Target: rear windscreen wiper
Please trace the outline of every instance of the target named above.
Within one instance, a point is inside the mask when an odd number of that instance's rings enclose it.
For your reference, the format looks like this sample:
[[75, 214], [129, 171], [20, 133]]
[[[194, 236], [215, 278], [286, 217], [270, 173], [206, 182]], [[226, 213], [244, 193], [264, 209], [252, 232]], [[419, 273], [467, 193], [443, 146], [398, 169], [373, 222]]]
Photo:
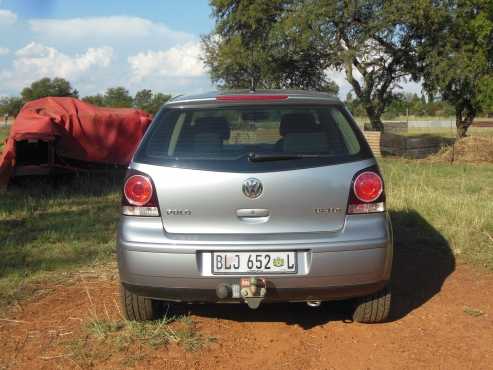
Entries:
[[315, 154], [299, 154], [279, 153], [267, 154], [257, 153], [249, 153], [248, 158], [251, 162], [275, 161], [286, 160], [302, 159], [309, 158], [317, 158], [326, 157], [325, 155]]

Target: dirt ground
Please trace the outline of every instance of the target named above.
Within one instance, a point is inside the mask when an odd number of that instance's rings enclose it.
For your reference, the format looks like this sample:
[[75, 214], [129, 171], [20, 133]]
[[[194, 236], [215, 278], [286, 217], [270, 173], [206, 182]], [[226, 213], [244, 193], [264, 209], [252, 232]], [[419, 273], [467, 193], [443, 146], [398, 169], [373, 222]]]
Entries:
[[188, 352], [181, 346], [174, 344], [156, 348], [140, 347], [138, 351], [105, 351], [105, 341], [93, 343], [88, 352], [99, 350], [98, 355], [85, 362], [74, 356], [65, 344], [88, 335], [81, 329], [94, 308], [109, 317], [117, 317], [118, 286], [116, 275], [103, 277], [82, 275], [70, 283], [47, 285], [39, 296], [21, 302], [5, 317], [0, 320], [0, 369], [115, 368], [133, 367], [145, 369], [412, 369], [493, 369], [493, 274], [462, 264], [456, 264], [453, 258], [440, 254], [407, 252], [399, 255], [393, 278], [394, 295], [391, 321], [383, 324], [365, 325], [350, 322], [346, 304], [338, 303], [325, 304], [318, 308], [310, 308], [303, 304], [287, 304], [265, 305], [254, 312], [242, 305], [198, 305], [186, 307], [201, 334], [215, 337], [215, 341], [194, 352]]

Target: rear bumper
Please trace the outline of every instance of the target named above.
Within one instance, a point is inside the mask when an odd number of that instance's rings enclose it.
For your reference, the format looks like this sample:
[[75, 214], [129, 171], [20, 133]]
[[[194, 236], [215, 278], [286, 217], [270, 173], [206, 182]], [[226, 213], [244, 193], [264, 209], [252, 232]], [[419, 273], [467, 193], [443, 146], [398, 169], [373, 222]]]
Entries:
[[[370, 284], [345, 286], [310, 288], [278, 288], [268, 283], [268, 292], [263, 302], [284, 302], [288, 301], [292, 302], [314, 300], [328, 301], [333, 300], [340, 300], [362, 296], [365, 296], [380, 290], [389, 282], [382, 280], [381, 282]], [[207, 289], [184, 289], [178, 288], [139, 286], [123, 283], [128, 290], [138, 295], [155, 299], [176, 302], [198, 302], [221, 303], [235, 303], [240, 301], [240, 299], [218, 299], [215, 290]]]
[[[336, 234], [318, 235], [302, 238], [282, 239], [253, 237], [248, 240], [228, 240], [201, 238], [172, 238], [164, 232], [160, 219], [123, 217], [120, 224], [117, 249], [120, 279], [129, 290], [146, 297], [174, 301], [197, 302], [220, 302], [215, 293], [216, 287], [220, 284], [237, 284], [241, 276], [221, 276], [211, 274], [209, 263], [211, 252], [219, 250], [231, 251], [238, 250], [246, 251], [287, 250], [297, 251], [298, 273], [291, 275], [275, 275], [265, 276], [268, 285], [266, 301], [336, 300], [366, 295], [379, 290], [389, 281], [393, 255], [392, 238], [390, 223], [386, 214], [348, 216], [344, 229]], [[230, 298], [224, 301], [235, 301]]]

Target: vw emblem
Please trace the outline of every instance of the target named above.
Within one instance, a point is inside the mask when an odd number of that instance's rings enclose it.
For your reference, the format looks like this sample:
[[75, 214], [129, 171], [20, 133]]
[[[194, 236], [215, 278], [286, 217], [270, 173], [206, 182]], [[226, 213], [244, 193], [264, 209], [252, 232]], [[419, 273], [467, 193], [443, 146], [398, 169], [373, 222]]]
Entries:
[[245, 196], [252, 199], [258, 198], [262, 193], [263, 191], [263, 186], [259, 179], [253, 178], [247, 178], [243, 183], [242, 190]]

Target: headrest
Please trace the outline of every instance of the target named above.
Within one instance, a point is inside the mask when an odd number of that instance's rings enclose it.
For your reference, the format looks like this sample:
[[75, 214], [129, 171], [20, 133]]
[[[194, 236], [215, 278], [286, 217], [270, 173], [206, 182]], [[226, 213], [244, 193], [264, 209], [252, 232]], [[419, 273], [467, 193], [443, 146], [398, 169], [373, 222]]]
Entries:
[[223, 117], [203, 117], [197, 119], [194, 124], [193, 129], [195, 134], [200, 133], [215, 133], [219, 135], [222, 140], [228, 140], [230, 137], [230, 125], [228, 121]]
[[280, 126], [280, 135], [284, 137], [288, 134], [299, 133], [304, 133], [317, 132], [321, 131], [320, 126], [316, 124], [313, 114], [307, 113], [289, 113], [283, 115], [281, 119]]

